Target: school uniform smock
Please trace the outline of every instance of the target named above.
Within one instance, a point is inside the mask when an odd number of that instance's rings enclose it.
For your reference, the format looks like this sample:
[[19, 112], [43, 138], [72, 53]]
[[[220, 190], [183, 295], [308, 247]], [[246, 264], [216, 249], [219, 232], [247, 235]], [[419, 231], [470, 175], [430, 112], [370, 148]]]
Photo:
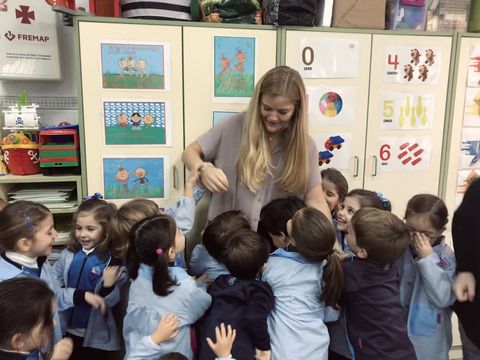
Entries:
[[[172, 292], [166, 296], [159, 296], [154, 293], [152, 287], [152, 268], [142, 263], [138, 271], [138, 277], [131, 283], [127, 311], [124, 321], [123, 332], [126, 348], [126, 355], [125, 359], [132, 360], [136, 359], [157, 360], [160, 356], [170, 352], [180, 352], [189, 359], [193, 358], [190, 340], [190, 326], [202, 316], [211, 304], [211, 297], [205, 290], [198, 286], [196, 281], [185, 272], [184, 268], [170, 267], [168, 271], [171, 277], [176, 281], [177, 285], [171, 287]], [[180, 318], [179, 333], [173, 340], [157, 345], [151, 340], [150, 336], [157, 327], [163, 315], [174, 313]]]
[[[237, 176], [236, 170], [246, 113], [243, 112], [224, 119], [199, 137], [197, 139], [206, 161], [212, 162], [225, 173], [229, 183], [228, 191], [220, 193], [213, 193], [207, 218], [211, 220], [221, 213], [231, 210], [241, 210], [249, 221], [253, 230], [257, 229], [261, 208], [273, 200], [295, 195], [303, 200], [305, 194], [288, 192], [282, 189], [278, 181], [284, 168], [285, 159], [287, 155], [285, 149], [277, 148], [272, 155], [272, 162], [271, 175], [268, 175], [265, 184], [255, 192], [251, 192], [240, 180]], [[318, 170], [318, 151], [312, 138], [308, 137], [307, 149], [309, 177], [306, 193], [321, 184], [321, 176]]]
[[408, 334], [414, 346], [418, 360], [448, 360], [448, 354], [452, 343], [451, 308], [454, 298], [451, 288], [456, 267], [455, 256], [451, 248], [442, 240], [439, 244], [433, 247], [434, 253], [424, 258], [416, 257], [408, 248], [403, 257], [403, 268], [400, 285], [401, 300], [407, 319]]
[[209, 280], [215, 280], [218, 276], [223, 275], [228, 275], [229, 271], [224, 264], [218, 261], [209, 254], [206, 248], [201, 244], [197, 244], [194, 248], [192, 252], [190, 261], [189, 266], [189, 272], [194, 276], [201, 276], [204, 274], [206, 274]]
[[345, 280], [343, 304], [345, 311], [348, 337], [353, 350], [353, 358], [359, 360], [370, 360], [374, 359], [391, 360], [409, 360], [416, 359], [414, 348], [408, 337], [406, 322], [400, 300], [398, 268], [394, 266], [381, 266], [360, 258], [354, 257], [352, 261], [342, 262]]
[[212, 305], [200, 322], [200, 360], [215, 360], [215, 355], [204, 340], [207, 337], [215, 340], [215, 327], [222, 323], [231, 325], [236, 331], [236, 337], [231, 352], [233, 357], [239, 360], [251, 360], [255, 358], [255, 348], [264, 351], [270, 350], [270, 339], [267, 327], [267, 319], [274, 305], [273, 293], [268, 283], [260, 280], [242, 280], [229, 275], [220, 275], [210, 287], [208, 291], [212, 298]]
[[11, 279], [17, 277], [28, 277], [28, 276], [40, 278], [41, 280], [45, 281], [49, 288], [55, 293], [56, 303], [56, 310], [54, 316], [55, 323], [54, 332], [54, 341], [55, 343], [62, 339], [62, 330], [59, 312], [73, 306], [73, 300], [72, 298], [74, 289], [61, 289], [59, 284], [56, 279], [52, 267], [48, 262], [46, 256], [36, 258], [37, 260], [38, 268], [27, 268], [12, 260], [8, 256], [9, 252], [0, 254], [0, 281]]
[[272, 360], [311, 359], [321, 360], [328, 358], [329, 335], [324, 321], [337, 321], [338, 313], [325, 305], [319, 298], [322, 292], [322, 286], [323, 268], [326, 262], [310, 263], [297, 252], [288, 252], [282, 249], [277, 249], [270, 257], [261, 279], [269, 283], [273, 291], [275, 302], [274, 308], [268, 319], [268, 328], [271, 340]]
[[[75, 253], [64, 248], [54, 266], [54, 273], [58, 281], [65, 290], [74, 290], [70, 300], [74, 303], [68, 310], [60, 312], [63, 329], [82, 329], [84, 337], [83, 346], [108, 351], [120, 350], [120, 342], [119, 333], [114, 320], [112, 309], [120, 300], [120, 289], [129, 279], [124, 270], [117, 282], [112, 288], [103, 288], [103, 269], [108, 266], [120, 265], [120, 260], [113, 258], [109, 255], [105, 258], [99, 257], [95, 250], [87, 254], [81, 250]], [[85, 302], [84, 297], [86, 291], [90, 291], [104, 298], [106, 309], [105, 315]]]

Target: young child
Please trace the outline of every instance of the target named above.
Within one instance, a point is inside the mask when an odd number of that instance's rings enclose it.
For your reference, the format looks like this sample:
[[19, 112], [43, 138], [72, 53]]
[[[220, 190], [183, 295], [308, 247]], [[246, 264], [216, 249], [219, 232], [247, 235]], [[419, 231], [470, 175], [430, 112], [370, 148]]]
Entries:
[[[5, 251], [0, 254], [0, 282], [11, 278], [28, 276], [40, 278], [46, 282], [56, 295], [57, 303], [57, 309], [55, 313], [55, 343], [59, 342], [62, 338], [62, 331], [57, 311], [65, 310], [73, 305], [72, 296], [73, 290], [68, 289], [62, 290], [57, 282], [52, 268], [46, 258], [51, 254], [53, 242], [58, 234], [54, 227], [53, 217], [49, 209], [40, 204], [28, 201], [17, 201], [7, 205], [0, 213], [0, 245]], [[34, 353], [28, 359], [38, 359], [38, 353]]]
[[353, 253], [349, 248], [344, 235], [347, 233], [352, 217], [359, 209], [367, 207], [376, 208], [382, 210], [391, 211], [391, 205], [389, 200], [385, 198], [382, 194], [367, 190], [361, 189], [354, 189], [349, 192], [342, 203], [338, 207], [336, 218], [337, 234], [341, 249], [351, 257]]
[[212, 305], [200, 322], [200, 360], [215, 360], [215, 355], [204, 339], [207, 337], [212, 338], [215, 333], [215, 328], [223, 322], [229, 323], [236, 329], [237, 339], [233, 346], [232, 355], [237, 360], [249, 360], [254, 359], [257, 351], [264, 353], [270, 353], [270, 340], [267, 325], [267, 318], [273, 306], [273, 294], [269, 285], [265, 282], [257, 279], [269, 256], [269, 243], [257, 233], [250, 229], [244, 230], [239, 229], [226, 234], [226, 244], [223, 259], [230, 275], [220, 275], [209, 288], [209, 293], [212, 297]]
[[29, 353], [48, 349], [48, 353], [42, 354], [45, 359], [65, 360], [69, 358], [72, 348], [71, 340], [67, 338], [60, 341], [53, 350], [55, 306], [55, 295], [45, 282], [32, 277], [18, 277], [0, 282], [0, 360], [16, 360], [27, 359]]
[[337, 320], [338, 314], [327, 306], [336, 307], [342, 290], [343, 282], [342, 270], [338, 259], [333, 250], [335, 242], [335, 230], [326, 216], [316, 209], [309, 207], [299, 210], [287, 224], [287, 230], [291, 245], [290, 252], [279, 248], [270, 256], [262, 278], [269, 283], [272, 288], [275, 299], [275, 305], [268, 319], [268, 330], [271, 338], [272, 358], [276, 359], [327, 359], [329, 340], [327, 329], [324, 322]]
[[220, 275], [228, 275], [229, 273], [223, 262], [222, 255], [225, 249], [228, 240], [227, 233], [242, 230], [247, 230], [251, 229], [248, 221], [241, 211], [236, 210], [232, 210], [221, 214], [208, 223], [202, 234], [202, 244], [196, 245], [193, 249], [189, 266], [190, 272], [193, 276], [201, 276], [205, 274], [209, 280], [213, 281]]
[[406, 324], [400, 300], [398, 276], [397, 268], [392, 265], [395, 260], [401, 256], [408, 246], [410, 237], [408, 228], [401, 220], [390, 212], [373, 208], [362, 208], [356, 212], [351, 221], [347, 234], [347, 241], [350, 248], [356, 255], [351, 261], [346, 261], [342, 263], [345, 276], [345, 285], [343, 303], [345, 310], [348, 336], [355, 359], [382, 359], [409, 360], [416, 359], [414, 348], [408, 337]]
[[344, 200], [347, 195], [348, 191], [348, 183], [345, 177], [341, 172], [334, 168], [328, 168], [321, 171], [322, 185], [326, 201], [332, 214], [333, 219], [335, 219], [336, 212], [338, 207]]
[[269, 240], [272, 252], [278, 248], [285, 248], [289, 245], [289, 240], [286, 228], [287, 223], [294, 215], [297, 211], [307, 206], [305, 202], [297, 197], [290, 197], [283, 199], [277, 199], [264, 206], [261, 211], [259, 224], [257, 232]]
[[68, 310], [61, 312], [62, 325], [69, 337], [73, 338], [74, 346], [71, 359], [102, 359], [110, 351], [120, 350], [120, 341], [111, 308], [120, 300], [120, 288], [127, 280], [127, 276], [122, 267], [120, 259], [116, 258], [111, 255], [112, 244], [108, 232], [109, 223], [116, 213], [116, 206], [94, 196], [82, 202], [73, 216], [74, 228], [71, 241], [62, 252], [58, 260], [54, 265], [55, 274], [62, 287], [73, 291], [72, 298], [74, 305]]
[[455, 256], [451, 248], [446, 244], [442, 235], [448, 222], [448, 209], [442, 200], [434, 195], [420, 194], [411, 198], [408, 203], [405, 215], [405, 222], [410, 232], [410, 246], [406, 251], [403, 258], [403, 269], [400, 284], [402, 304], [407, 315], [408, 334], [413, 345], [418, 359], [427, 360], [448, 360], [450, 347], [452, 343], [451, 309], [454, 299], [451, 289], [456, 267]]
[[[130, 287], [128, 306], [124, 322], [123, 331], [126, 347], [126, 358], [158, 359], [162, 355], [176, 350], [191, 360], [193, 356], [191, 347], [190, 326], [198, 320], [210, 306], [211, 298], [200, 285], [180, 267], [169, 267], [169, 263], [173, 262], [178, 252], [183, 251], [185, 244], [185, 239], [183, 234], [177, 227], [174, 220], [170, 216], [164, 215], [159, 215], [147, 218], [134, 225], [130, 232], [130, 245], [127, 256], [128, 273], [133, 280]], [[180, 320], [177, 337], [160, 345], [150, 336], [157, 327], [161, 317], [167, 313], [176, 313]]]

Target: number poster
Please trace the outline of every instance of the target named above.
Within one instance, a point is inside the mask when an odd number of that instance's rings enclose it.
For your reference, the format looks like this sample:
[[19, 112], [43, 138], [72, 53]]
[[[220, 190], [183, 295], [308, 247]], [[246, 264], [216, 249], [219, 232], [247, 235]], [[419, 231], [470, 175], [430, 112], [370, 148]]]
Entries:
[[436, 83], [438, 82], [441, 69], [441, 51], [438, 49], [434, 49], [426, 47], [418, 47], [414, 45], [412, 46], [391, 46], [386, 48], [384, 62], [385, 66], [384, 79], [385, 83], [402, 83], [421, 84]]
[[422, 137], [380, 137], [378, 140], [377, 167], [378, 171], [390, 172], [421, 171], [428, 169], [430, 160], [431, 144], [431, 138], [427, 136]]
[[315, 38], [302, 38], [300, 42], [299, 55], [299, 71], [302, 77], [306, 79], [311, 78], [357, 78], [359, 69], [359, 45], [357, 40], [349, 39]]
[[383, 93], [381, 104], [381, 109], [380, 128], [387, 130], [400, 130], [423, 129], [431, 129], [434, 117], [434, 94], [423, 94], [405, 93]]
[[326, 168], [333, 167], [339, 170], [343, 170], [347, 171], [350, 169], [351, 151], [351, 134], [349, 133], [334, 134], [330, 133], [310, 133], [317, 146], [319, 153], [319, 160], [318, 164], [322, 169]]

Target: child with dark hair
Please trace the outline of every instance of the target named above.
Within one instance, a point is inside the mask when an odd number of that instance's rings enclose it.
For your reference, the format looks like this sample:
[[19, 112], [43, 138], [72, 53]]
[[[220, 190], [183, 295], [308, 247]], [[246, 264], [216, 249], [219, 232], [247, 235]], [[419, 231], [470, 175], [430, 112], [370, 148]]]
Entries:
[[287, 230], [291, 244], [288, 250], [278, 249], [270, 256], [262, 279], [271, 285], [275, 299], [275, 305], [268, 319], [268, 329], [271, 339], [272, 352], [274, 359], [327, 359], [328, 352], [329, 338], [325, 322], [337, 320], [338, 312], [328, 307], [337, 307], [343, 284], [343, 277], [340, 261], [334, 253], [335, 231], [330, 220], [316, 208], [306, 207], [297, 211], [291, 220], [287, 224]]
[[290, 220], [297, 211], [306, 206], [305, 202], [297, 197], [290, 197], [283, 199], [276, 199], [263, 207], [260, 214], [260, 219], [257, 232], [269, 240], [272, 252], [278, 248], [286, 248], [289, 243], [289, 239], [286, 227], [288, 220]]
[[226, 234], [227, 238], [226, 248], [222, 257], [230, 275], [220, 275], [209, 288], [209, 292], [212, 297], [212, 305], [200, 322], [200, 360], [213, 360], [216, 356], [205, 340], [206, 336], [211, 339], [215, 333], [215, 328], [223, 322], [230, 324], [236, 329], [236, 340], [233, 346], [231, 354], [237, 360], [250, 360], [255, 358], [257, 352], [263, 356], [268, 356], [270, 352], [270, 339], [267, 327], [267, 318], [273, 306], [273, 295], [270, 287], [265, 281], [257, 280], [269, 256], [269, 246], [266, 240], [252, 230], [243, 229]]
[[[53, 215], [48, 208], [41, 204], [28, 201], [16, 201], [7, 205], [0, 213], [0, 247], [4, 250], [0, 255], [0, 281], [18, 277], [35, 277], [45, 281], [54, 292], [57, 300], [57, 308], [55, 312], [55, 343], [62, 340], [62, 330], [57, 312], [73, 306], [73, 289], [60, 289], [53, 270], [46, 258], [51, 254], [53, 241], [58, 234], [54, 227]], [[29, 359], [38, 359], [38, 352], [30, 354]]]
[[419, 194], [411, 198], [408, 203], [405, 215], [405, 222], [410, 232], [410, 246], [406, 251], [402, 260], [402, 273], [400, 281], [401, 297], [406, 316], [409, 336], [413, 344], [418, 359], [427, 360], [448, 360], [450, 348], [452, 344], [451, 307], [455, 299], [451, 290], [456, 267], [455, 256], [452, 250], [446, 243], [442, 234], [445, 230], [448, 222], [448, 211], [444, 202], [436, 196], [428, 194]]
[[220, 275], [229, 274], [228, 269], [224, 266], [222, 255], [225, 249], [228, 238], [226, 235], [230, 232], [242, 230], [247, 230], [251, 229], [248, 221], [240, 210], [232, 210], [221, 214], [208, 223], [202, 234], [202, 244], [196, 245], [192, 252], [189, 268], [192, 275], [197, 276], [206, 275], [208, 279], [213, 281]]
[[397, 217], [388, 211], [371, 208], [362, 208], [353, 215], [347, 234], [347, 241], [350, 248], [356, 255], [352, 260], [342, 263], [345, 276], [345, 283], [343, 303], [345, 310], [348, 336], [355, 359], [382, 359], [409, 360], [416, 359], [414, 348], [408, 337], [406, 323], [401, 303], [397, 269], [392, 263], [403, 254], [410, 242], [410, 235], [407, 226]]
[[112, 309], [120, 300], [120, 288], [127, 282], [128, 278], [119, 258], [112, 256], [113, 245], [108, 232], [112, 219], [116, 213], [116, 207], [95, 195], [88, 198], [82, 202], [73, 216], [74, 228], [71, 241], [61, 253], [59, 259], [54, 265], [54, 269], [57, 280], [70, 295], [74, 305], [67, 310], [61, 312], [62, 324], [68, 336], [73, 339], [74, 345], [71, 360], [87, 359], [91, 360], [103, 358], [109, 352], [120, 350], [120, 340], [114, 319]]
[[[176, 351], [191, 359], [193, 355], [191, 347], [190, 326], [198, 320], [210, 306], [211, 298], [199, 283], [189, 276], [183, 268], [170, 265], [176, 257], [177, 253], [183, 251], [185, 246], [185, 237], [172, 218], [166, 215], [159, 215], [146, 218], [134, 225], [129, 234], [130, 245], [128, 249], [127, 260], [128, 272], [133, 281], [130, 286], [127, 312], [124, 321], [123, 331], [126, 348], [126, 359], [157, 359], [162, 355]], [[161, 343], [152, 335], [158, 327], [162, 316], [168, 313], [173, 313], [177, 315], [180, 321], [177, 335], [169, 341]]]
[[62, 340], [53, 348], [54, 336], [55, 295], [45, 282], [32, 277], [18, 277], [0, 282], [0, 360], [22, 360], [27, 359], [29, 353], [47, 349], [47, 353], [42, 354], [44, 359], [67, 360], [72, 350], [72, 344], [71, 339], [66, 338]]
[[348, 191], [348, 183], [344, 175], [338, 170], [334, 168], [328, 168], [321, 171], [322, 183], [323, 190], [325, 198], [334, 219], [338, 207], [344, 200], [347, 195]]

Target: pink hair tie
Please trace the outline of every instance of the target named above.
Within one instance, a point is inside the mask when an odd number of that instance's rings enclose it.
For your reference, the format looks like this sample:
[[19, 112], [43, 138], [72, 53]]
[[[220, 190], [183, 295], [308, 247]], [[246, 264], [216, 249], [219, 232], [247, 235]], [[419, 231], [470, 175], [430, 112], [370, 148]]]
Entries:
[[161, 248], [157, 248], [155, 252], [156, 252], [157, 255], [159, 255], [163, 254], [164, 250]]

